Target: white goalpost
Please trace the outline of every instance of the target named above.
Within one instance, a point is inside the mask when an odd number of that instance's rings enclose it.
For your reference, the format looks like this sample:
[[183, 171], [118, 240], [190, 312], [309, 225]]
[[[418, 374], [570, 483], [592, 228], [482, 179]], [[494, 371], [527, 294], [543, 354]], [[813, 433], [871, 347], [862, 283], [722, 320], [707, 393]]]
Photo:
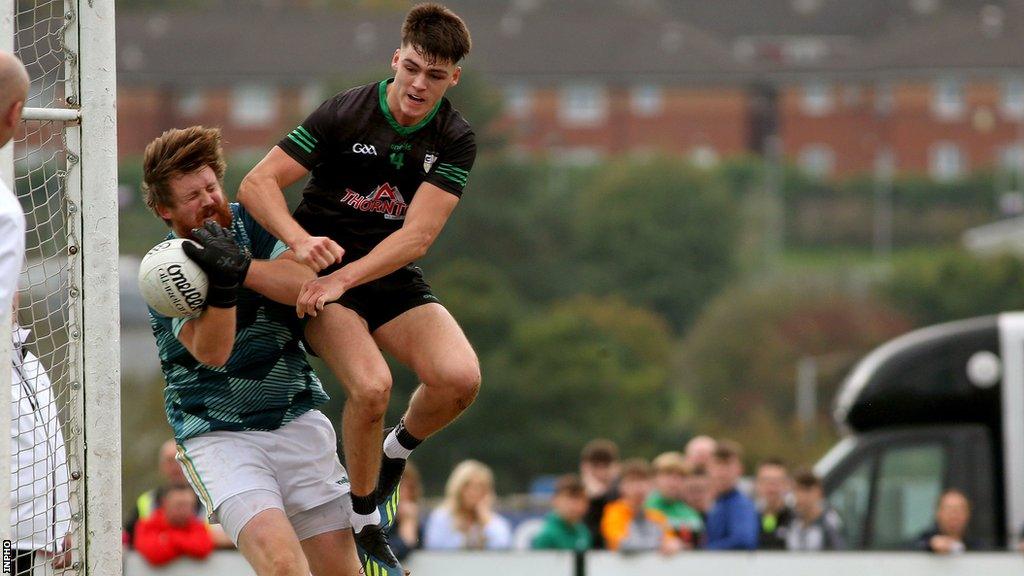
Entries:
[[[45, 551], [57, 553], [70, 533], [72, 562], [59, 569], [43, 554], [38, 554], [33, 574], [80, 574], [113, 575], [121, 573], [121, 486], [119, 318], [114, 21], [114, 0], [0, 0], [0, 47], [14, 51], [28, 69], [32, 84], [21, 128], [13, 143], [0, 152], [0, 173], [15, 192], [27, 216], [26, 263], [20, 281], [19, 323], [32, 332], [27, 345], [49, 377], [26, 376], [27, 385], [12, 392], [36, 400], [18, 408], [32, 414], [14, 413], [28, 423], [39, 450], [14, 452], [0, 440], [0, 454], [11, 469], [17, 469], [14, 486], [4, 487], [11, 475], [0, 473], [0, 513], [9, 516], [12, 490], [20, 500], [42, 497], [43, 505], [21, 510], [17, 526], [2, 521], [3, 537], [39, 550], [37, 542], [45, 542]], [[0, 406], [12, 405], [11, 369], [4, 352], [11, 344], [5, 327], [0, 332], [0, 359], [5, 359], [0, 375]], [[41, 398], [52, 403], [52, 412], [37, 405]], [[4, 409], [0, 425], [6, 425], [10, 411]]]

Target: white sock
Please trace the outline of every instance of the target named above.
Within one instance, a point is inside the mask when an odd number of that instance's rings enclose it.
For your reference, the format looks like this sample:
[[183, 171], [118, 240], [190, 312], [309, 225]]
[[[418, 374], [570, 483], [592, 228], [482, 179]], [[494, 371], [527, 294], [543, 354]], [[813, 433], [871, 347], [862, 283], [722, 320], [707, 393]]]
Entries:
[[398, 426], [389, 432], [383, 443], [383, 453], [387, 458], [396, 459], [407, 459], [413, 450], [404, 447], [398, 440], [396, 432], [398, 429]]
[[378, 525], [382, 522], [379, 511], [376, 507], [371, 514], [364, 515], [353, 512], [351, 518], [352, 528], [354, 532], [358, 532], [368, 525]]

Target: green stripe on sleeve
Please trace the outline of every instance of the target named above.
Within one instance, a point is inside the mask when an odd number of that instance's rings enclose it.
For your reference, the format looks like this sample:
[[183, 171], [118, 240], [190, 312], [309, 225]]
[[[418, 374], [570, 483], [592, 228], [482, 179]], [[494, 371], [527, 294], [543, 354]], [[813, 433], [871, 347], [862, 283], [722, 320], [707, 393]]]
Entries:
[[445, 169], [439, 168], [434, 171], [439, 175], [442, 176], [451, 181], [458, 184], [464, 186], [468, 180], [467, 176], [451, 172]]
[[454, 172], [463, 174], [468, 176], [470, 172], [457, 166], [445, 163], [438, 164], [438, 169], [445, 169], [450, 170]]
[[310, 134], [304, 127], [300, 125], [296, 129], [296, 131], [300, 132], [307, 140], [314, 144], [317, 144], [317, 139]]
[[291, 134], [287, 137], [295, 143], [307, 153], [311, 153], [314, 147], [302, 141], [296, 134], [294, 130]]
[[316, 144], [316, 140], [301, 131], [298, 129], [302, 127], [300, 127], [292, 131], [291, 134], [306, 144], [311, 148], [315, 148]]

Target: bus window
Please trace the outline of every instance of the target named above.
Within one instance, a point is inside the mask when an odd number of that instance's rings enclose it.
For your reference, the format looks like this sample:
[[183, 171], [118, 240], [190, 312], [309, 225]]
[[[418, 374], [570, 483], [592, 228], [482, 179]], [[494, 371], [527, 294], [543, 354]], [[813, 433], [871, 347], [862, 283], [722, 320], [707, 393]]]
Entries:
[[870, 497], [871, 473], [873, 457], [865, 460], [834, 489], [828, 496], [829, 505], [838, 513], [843, 522], [843, 530], [846, 541], [850, 547], [856, 549], [862, 546], [864, 529], [867, 519]]
[[941, 444], [933, 443], [925, 445], [895, 447], [884, 451], [881, 457], [873, 519], [872, 541], [869, 547], [875, 549], [905, 549], [911, 547], [918, 536], [932, 525], [935, 503], [943, 488], [946, 456], [945, 448]]

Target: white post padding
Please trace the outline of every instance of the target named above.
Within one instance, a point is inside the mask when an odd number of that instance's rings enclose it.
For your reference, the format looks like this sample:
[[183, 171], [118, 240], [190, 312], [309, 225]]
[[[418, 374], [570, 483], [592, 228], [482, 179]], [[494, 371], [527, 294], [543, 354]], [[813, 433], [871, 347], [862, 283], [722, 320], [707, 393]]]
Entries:
[[82, 291], [81, 304], [84, 389], [86, 574], [102, 576], [122, 573], [121, 520], [120, 358], [116, 111], [114, 0], [79, 0], [78, 5], [80, 70], [81, 132], [81, 217]]

